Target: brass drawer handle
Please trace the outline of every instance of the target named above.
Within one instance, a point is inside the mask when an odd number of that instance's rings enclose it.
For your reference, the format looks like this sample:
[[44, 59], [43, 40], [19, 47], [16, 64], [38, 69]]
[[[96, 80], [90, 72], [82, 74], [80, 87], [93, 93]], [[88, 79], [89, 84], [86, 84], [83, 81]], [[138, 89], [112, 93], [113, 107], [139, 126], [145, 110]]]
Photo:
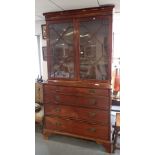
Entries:
[[95, 93], [97, 92], [93, 89], [91, 89], [90, 88], [89, 93]]
[[89, 128], [88, 130], [91, 132], [96, 132], [96, 128]]
[[57, 92], [61, 91], [61, 88], [56, 88], [55, 92], [56, 91]]
[[58, 92], [61, 91], [59, 90], [61, 89], [58, 89], [54, 91]]
[[60, 103], [57, 101], [53, 103], [58, 104]]
[[96, 116], [96, 112], [90, 112], [89, 115], [93, 117]]
[[60, 101], [60, 97], [59, 96], [55, 96], [55, 100], [58, 101]]
[[94, 99], [95, 100], [91, 100], [88, 102], [92, 105], [96, 105], [96, 100]]
[[55, 122], [55, 126], [61, 126], [63, 124], [60, 122]]
[[60, 112], [61, 109], [60, 108], [56, 108], [55, 111], [56, 112]]

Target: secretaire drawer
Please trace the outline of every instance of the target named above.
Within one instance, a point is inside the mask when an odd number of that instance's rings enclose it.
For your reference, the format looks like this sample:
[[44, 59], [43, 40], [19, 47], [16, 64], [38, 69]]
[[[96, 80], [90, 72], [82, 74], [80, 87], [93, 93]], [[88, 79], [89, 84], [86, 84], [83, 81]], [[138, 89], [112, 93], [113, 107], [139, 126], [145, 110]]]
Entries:
[[55, 86], [49, 85], [45, 85], [44, 90], [44, 92], [45, 94], [51, 92], [57, 92], [61, 93], [74, 94], [79, 95], [77, 94], [81, 94], [85, 95], [83, 94], [95, 95], [108, 96], [109, 94], [109, 90], [107, 89], [102, 89], [86, 88], [71, 87]]
[[47, 104], [45, 105], [44, 106], [45, 115], [53, 115], [63, 117], [72, 118], [78, 120], [80, 120], [92, 123], [100, 123], [105, 125], [109, 124], [109, 120], [110, 116], [109, 111], [100, 110], [96, 109], [83, 108], [70, 106], [58, 105]]
[[58, 93], [52, 93], [50, 94], [45, 94], [44, 97], [44, 103], [55, 104], [59, 104], [57, 105], [61, 104], [68, 105], [78, 106], [94, 108], [100, 108], [106, 110], [110, 109], [109, 98], [107, 97], [102, 96], [98, 97], [85, 96], [81, 96], [67, 95], [66, 95]]
[[56, 117], [50, 117], [46, 116], [45, 118], [44, 127], [46, 129], [57, 131], [60, 131], [74, 134], [88, 137], [101, 139], [105, 140], [109, 140], [110, 138], [108, 129], [110, 128], [108, 126], [98, 125], [89, 125], [91, 124], [84, 123], [77, 121], [70, 120], [68, 119], [64, 119]]

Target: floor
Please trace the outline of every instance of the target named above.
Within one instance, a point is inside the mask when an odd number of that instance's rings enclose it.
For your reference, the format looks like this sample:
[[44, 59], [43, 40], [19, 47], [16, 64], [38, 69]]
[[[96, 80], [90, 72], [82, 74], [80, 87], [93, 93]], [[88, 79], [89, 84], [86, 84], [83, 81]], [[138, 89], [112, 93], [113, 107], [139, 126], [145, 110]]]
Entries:
[[97, 144], [94, 142], [71, 137], [59, 135], [54, 135], [49, 138], [49, 140], [44, 140], [42, 135], [40, 132], [36, 132], [35, 137], [35, 155], [120, 155], [120, 150], [116, 150], [115, 153], [111, 154], [105, 152], [103, 147], [101, 145]]

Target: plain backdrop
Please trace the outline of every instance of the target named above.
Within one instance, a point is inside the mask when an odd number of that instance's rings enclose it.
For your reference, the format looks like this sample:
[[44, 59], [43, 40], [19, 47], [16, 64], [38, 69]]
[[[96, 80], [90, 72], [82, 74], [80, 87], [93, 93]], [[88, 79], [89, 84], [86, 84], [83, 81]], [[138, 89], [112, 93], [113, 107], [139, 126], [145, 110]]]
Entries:
[[[34, 88], [35, 78], [34, 63], [35, 57], [34, 50], [35, 18], [35, 1], [30, 0], [26, 1], [15, 0], [13, 1], [9, 0], [7, 1], [2, 1], [0, 7], [0, 18], [1, 22], [0, 27], [0, 82], [1, 80], [0, 89], [0, 117], [1, 121], [0, 134], [0, 139], [1, 145], [0, 154], [32, 155], [35, 154], [34, 105]], [[154, 144], [155, 134], [154, 136], [155, 127], [154, 118], [155, 102], [154, 98], [155, 70], [154, 68], [155, 64], [155, 45], [154, 40], [155, 33], [154, 6], [153, 0], [143, 1], [138, 0], [136, 1], [121, 1], [120, 17], [121, 25], [121, 44], [120, 42], [121, 50], [121, 94], [120, 92], [121, 100], [121, 149], [120, 153], [123, 155], [139, 154], [144, 155], [155, 154]]]

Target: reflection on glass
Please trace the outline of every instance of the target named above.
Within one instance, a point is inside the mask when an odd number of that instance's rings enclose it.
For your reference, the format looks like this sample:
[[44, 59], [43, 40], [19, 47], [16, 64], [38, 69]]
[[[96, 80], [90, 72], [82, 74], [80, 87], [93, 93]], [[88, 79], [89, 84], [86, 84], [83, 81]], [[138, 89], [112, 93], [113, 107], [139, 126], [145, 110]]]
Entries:
[[57, 24], [53, 24], [49, 26], [50, 32], [50, 44], [51, 48], [50, 48], [52, 56], [51, 59], [52, 57], [51, 63], [52, 61], [51, 72], [51, 77], [60, 78], [74, 78], [74, 59], [73, 40], [73, 27], [71, 23], [61, 23]]
[[108, 71], [108, 20], [106, 19], [103, 20], [99, 19], [93, 19], [89, 21], [84, 21], [80, 22], [80, 78], [83, 79], [90, 79], [101, 80], [105, 80], [107, 79]]

